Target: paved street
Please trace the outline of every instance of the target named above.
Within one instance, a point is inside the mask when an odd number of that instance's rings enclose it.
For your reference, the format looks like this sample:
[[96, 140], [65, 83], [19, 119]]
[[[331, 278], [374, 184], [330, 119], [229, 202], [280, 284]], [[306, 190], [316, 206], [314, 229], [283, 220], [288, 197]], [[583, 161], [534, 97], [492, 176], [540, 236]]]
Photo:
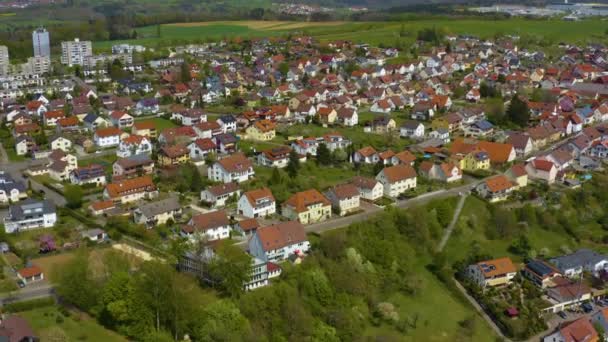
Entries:
[[48, 282], [44, 281], [42, 282], [33, 284], [8, 294], [0, 298], [0, 304], [3, 305], [15, 302], [23, 301], [46, 297], [53, 296], [55, 293], [54, 289]]

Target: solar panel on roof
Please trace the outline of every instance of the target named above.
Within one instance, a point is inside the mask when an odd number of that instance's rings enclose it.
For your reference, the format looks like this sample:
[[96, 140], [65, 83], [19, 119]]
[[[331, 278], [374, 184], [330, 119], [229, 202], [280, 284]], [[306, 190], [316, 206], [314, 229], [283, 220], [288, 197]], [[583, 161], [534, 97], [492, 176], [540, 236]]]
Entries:
[[533, 261], [529, 263], [528, 263], [527, 267], [531, 270], [539, 275], [543, 276], [551, 273], [552, 269], [547, 265], [538, 261]]

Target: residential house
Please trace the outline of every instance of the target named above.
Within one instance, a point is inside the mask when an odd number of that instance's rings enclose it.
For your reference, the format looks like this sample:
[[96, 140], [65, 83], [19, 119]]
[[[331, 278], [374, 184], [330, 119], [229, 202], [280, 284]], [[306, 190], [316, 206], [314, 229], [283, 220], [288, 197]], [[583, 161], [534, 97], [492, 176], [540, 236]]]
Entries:
[[102, 242], [107, 240], [108, 239], [108, 235], [104, 230], [97, 228], [83, 231], [81, 234], [82, 238], [94, 242]]
[[0, 170], [0, 203], [16, 202], [27, 197], [26, 187], [23, 183], [15, 181], [11, 175]]
[[227, 183], [234, 182], [238, 182], [238, 183], [246, 181], [250, 179], [254, 176], [253, 163], [243, 154], [237, 153], [221, 159], [215, 162], [208, 170], [208, 177], [213, 181]]
[[549, 287], [553, 287], [558, 285], [552, 280], [557, 277], [561, 277], [561, 273], [555, 267], [548, 263], [542, 260], [532, 260], [527, 263], [522, 271], [523, 276], [525, 277], [537, 286], [543, 289]]
[[204, 203], [209, 205], [214, 208], [217, 208], [225, 206], [229, 200], [234, 199], [235, 203], [239, 197], [241, 193], [238, 183], [225, 183], [217, 185], [211, 186], [206, 189], [201, 191], [201, 201]]
[[396, 121], [388, 116], [380, 116], [375, 118], [370, 122], [366, 123], [366, 126], [364, 127], [364, 131], [367, 132], [379, 134], [386, 134], [391, 132], [396, 129]]
[[509, 168], [505, 174], [514, 184], [516, 184], [517, 188], [521, 188], [527, 186], [528, 182], [528, 174], [524, 164], [522, 163], [518, 163]]
[[232, 115], [221, 115], [216, 121], [220, 126], [223, 133], [236, 132], [237, 130], [237, 122], [236, 118]]
[[115, 202], [124, 204], [145, 199], [150, 199], [155, 197], [159, 194], [157, 188], [152, 179], [149, 175], [133, 178], [107, 184], [103, 194], [104, 199], [111, 200]]
[[49, 161], [48, 168], [48, 172], [50, 177], [55, 180], [61, 182], [69, 180], [70, 172], [74, 170], [78, 167], [77, 162], [77, 157], [71, 154], [67, 154], [61, 150], [53, 150], [48, 156]]
[[[42, 269], [35, 265], [30, 266], [17, 270], [17, 277], [22, 284], [26, 285], [38, 282], [44, 280], [44, 274]], [[22, 340], [14, 341], [21, 342], [25, 342]], [[6, 340], [9, 341], [11, 340]], [[24, 340], [27, 341], [29, 340]]]
[[468, 266], [466, 273], [468, 278], [481, 287], [491, 287], [509, 285], [517, 273], [517, 269], [509, 257], [504, 257], [504, 258], [482, 261], [472, 265]]
[[424, 138], [425, 132], [425, 128], [423, 124], [417, 121], [412, 120], [408, 120], [401, 126], [400, 131], [400, 136], [405, 138], [420, 139]]
[[216, 150], [218, 153], [225, 154], [231, 154], [237, 151], [237, 140], [236, 136], [232, 133], [223, 133], [215, 136]]
[[408, 150], [404, 150], [404, 151], [397, 153], [396, 154], [392, 156], [390, 164], [395, 165], [401, 165], [399, 164], [414, 166], [415, 160], [416, 162], [416, 157], [409, 151]]
[[180, 235], [188, 238], [192, 241], [196, 241], [200, 239], [210, 241], [220, 240], [229, 238], [231, 228], [229, 219], [224, 211], [213, 211], [193, 216], [186, 225], [182, 226], [180, 233]]
[[15, 140], [15, 151], [18, 156], [23, 156], [29, 154], [33, 154], [38, 148], [34, 138], [27, 135], [19, 135]]
[[583, 270], [589, 272], [595, 276], [597, 276], [600, 272], [608, 270], [608, 257], [594, 251], [587, 249], [580, 249], [573, 253], [553, 258], [550, 261], [562, 274], [568, 277], [577, 277], [582, 274]]
[[112, 124], [116, 127], [122, 130], [123, 129], [132, 127], [134, 122], [134, 118], [126, 112], [124, 111], [112, 111], [109, 116]]
[[530, 136], [526, 134], [517, 132], [512, 132], [514, 133], [509, 134], [509, 138], [506, 140], [507, 144], [511, 144], [515, 150], [516, 156], [521, 158], [525, 157], [531, 153], [532, 153], [534, 149], [534, 145]]
[[255, 257], [265, 261], [278, 262], [288, 259], [291, 255], [300, 255], [306, 253], [310, 248], [310, 244], [307, 238], [304, 228], [300, 222], [293, 221], [279, 223], [269, 226], [258, 228], [249, 241], [249, 251]]
[[116, 151], [116, 155], [121, 158], [126, 158], [134, 155], [138, 155], [143, 154], [150, 155], [152, 152], [152, 144], [149, 139], [144, 136], [135, 135], [131, 135], [121, 139]]
[[553, 333], [543, 338], [542, 342], [599, 342], [598, 334], [593, 325], [591, 320], [586, 315], [574, 321], [559, 325], [557, 330]]
[[275, 138], [276, 134], [275, 130], [276, 126], [272, 121], [268, 120], [261, 120], [257, 121], [246, 129], [247, 138], [251, 140], [260, 141], [267, 141], [271, 140]]
[[358, 114], [356, 108], [342, 107], [337, 112], [337, 121], [341, 124], [348, 127], [352, 127], [358, 124]]
[[190, 152], [190, 159], [195, 160], [200, 160], [204, 159], [208, 156], [216, 153], [217, 146], [213, 140], [209, 138], [205, 138], [201, 139], [197, 139], [189, 144], [187, 147]]
[[353, 159], [354, 163], [374, 164], [378, 163], [379, 159], [379, 155], [377, 151], [372, 147], [371, 146], [367, 146], [360, 149], [354, 152]]
[[530, 178], [544, 181], [549, 184], [551, 184], [555, 182], [558, 171], [553, 162], [546, 160], [536, 158], [530, 162], [526, 164], [525, 169]]
[[441, 163], [439, 164], [428, 161], [425, 161], [420, 164], [419, 171], [420, 175], [432, 180], [436, 180], [448, 183], [462, 180], [462, 171], [459, 166], [453, 163]]
[[334, 186], [325, 192], [325, 196], [329, 199], [335, 212], [337, 212], [340, 216], [344, 216], [350, 213], [360, 210], [360, 200], [361, 196], [358, 187], [351, 183], [347, 183]]
[[72, 142], [68, 139], [61, 136], [56, 136], [50, 140], [50, 149], [53, 150], [61, 150], [65, 152], [69, 152], [72, 147]]
[[506, 200], [509, 196], [511, 192], [518, 188], [516, 184], [515, 184], [504, 175], [499, 175], [488, 179], [483, 182], [476, 187], [476, 191], [483, 197], [487, 199], [491, 202], [496, 202]]
[[382, 198], [384, 194], [384, 188], [382, 184], [373, 178], [368, 178], [359, 176], [355, 176], [350, 182], [352, 184], [358, 189], [362, 199], [370, 201], [376, 201]]
[[104, 118], [93, 113], [88, 113], [82, 120], [82, 121], [84, 125], [88, 130], [93, 131], [97, 130], [99, 128], [104, 128], [109, 126], [109, 122], [105, 119]]
[[407, 191], [416, 187], [416, 171], [410, 166], [401, 164], [398, 165], [387, 167], [380, 171], [376, 177], [376, 180], [382, 184], [384, 188], [384, 196], [396, 198]]
[[260, 224], [257, 219], [253, 218], [248, 218], [242, 220], [238, 222], [234, 225], [234, 230], [245, 235], [245, 236], [249, 238], [253, 236], [259, 227], [260, 229]]
[[112, 176], [114, 180], [117, 180], [129, 178], [140, 177], [140, 176], [152, 174], [154, 170], [154, 161], [152, 161], [148, 155], [136, 155], [125, 158], [121, 158], [116, 161], [113, 165], [112, 170]]
[[32, 199], [27, 199], [10, 206], [8, 212], [8, 216], [4, 218], [4, 226], [5, 232], [9, 234], [32, 229], [41, 228], [49, 228], [54, 226], [57, 220], [57, 216], [55, 206], [50, 202], [46, 200], [41, 201]]
[[[270, 167], [282, 168], [286, 167], [289, 163], [289, 157], [292, 149], [286, 146], [281, 146], [279, 147], [274, 147], [268, 150], [263, 151], [257, 156], [257, 160], [258, 164], [263, 166]], [[305, 157], [298, 156], [299, 160], [305, 159]]]
[[57, 121], [60, 119], [65, 118], [66, 116], [65, 112], [62, 110], [51, 110], [53, 111], [48, 111], [43, 114], [43, 121], [45, 126], [48, 127], [54, 127], [57, 125]]
[[152, 121], [135, 121], [132, 127], [132, 134], [136, 135], [145, 136], [145, 137], [154, 139], [158, 137], [156, 126], [154, 122]]
[[265, 217], [276, 213], [276, 201], [270, 189], [268, 188], [261, 188], [245, 192], [240, 198], [237, 205], [237, 214], [250, 218]]
[[96, 186], [102, 186], [106, 184], [106, 179], [104, 167], [102, 165], [94, 164], [90, 164], [90, 165], [82, 167], [77, 168], [70, 173], [70, 182], [73, 184], [80, 185], [93, 184]]
[[158, 164], [162, 167], [170, 167], [179, 165], [184, 164], [190, 161], [190, 151], [186, 146], [182, 145], [175, 145], [173, 146], [164, 146], [159, 150], [158, 155]]
[[96, 130], [93, 139], [97, 147], [102, 148], [113, 147], [119, 145], [122, 137], [128, 136], [128, 134], [115, 127], [109, 127], [105, 128], [101, 128]]
[[177, 197], [170, 197], [157, 201], [143, 204], [136, 208], [136, 209], [133, 213], [133, 218], [135, 223], [144, 225], [149, 228], [156, 226], [166, 224], [170, 221], [174, 222], [182, 216], [182, 207]]
[[309, 190], [298, 192], [291, 196], [282, 206], [282, 212], [283, 216], [291, 220], [297, 221], [303, 224], [307, 224], [325, 221], [331, 217], [331, 204], [328, 199], [315, 189], [309, 189]]

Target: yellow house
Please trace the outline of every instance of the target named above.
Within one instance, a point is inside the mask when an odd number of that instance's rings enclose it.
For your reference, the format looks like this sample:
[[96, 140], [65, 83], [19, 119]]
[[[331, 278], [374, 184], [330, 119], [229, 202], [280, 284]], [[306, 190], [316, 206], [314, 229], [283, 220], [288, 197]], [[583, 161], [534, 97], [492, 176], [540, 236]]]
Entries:
[[335, 109], [327, 107], [323, 107], [318, 109], [317, 114], [319, 117], [321, 123], [326, 124], [332, 124], [336, 122], [337, 117], [337, 113]]
[[315, 189], [310, 189], [310, 190], [299, 192], [290, 197], [282, 206], [282, 215], [291, 220], [296, 220], [303, 224], [307, 224], [324, 221], [331, 217], [331, 202], [323, 195]]
[[182, 164], [186, 163], [190, 161], [190, 155], [189, 151], [187, 147], [182, 145], [177, 145], [173, 146], [168, 146], [161, 148], [158, 154], [158, 164], [162, 167], [173, 166]]
[[460, 160], [460, 169], [470, 171], [481, 170], [486, 170], [490, 169], [490, 159], [488, 155], [485, 151], [475, 150], [466, 155], [464, 158]]
[[264, 141], [268, 141], [274, 139], [276, 135], [275, 129], [276, 125], [272, 121], [268, 120], [261, 120], [256, 122], [251, 126], [246, 129], [247, 138], [251, 140]]
[[528, 175], [525, 168], [524, 164], [519, 163], [512, 166], [506, 173], [507, 177], [516, 184], [517, 189], [527, 186], [528, 180]]

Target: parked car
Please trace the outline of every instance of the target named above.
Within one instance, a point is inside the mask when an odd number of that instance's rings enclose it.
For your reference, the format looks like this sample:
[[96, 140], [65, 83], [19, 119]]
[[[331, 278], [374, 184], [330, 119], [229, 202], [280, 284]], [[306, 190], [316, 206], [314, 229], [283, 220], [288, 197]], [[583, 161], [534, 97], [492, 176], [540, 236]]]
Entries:
[[593, 307], [591, 303], [583, 303], [581, 306], [581, 307], [585, 313], [589, 313], [589, 312], [593, 311]]
[[563, 319], [566, 319], [567, 318], [567, 314], [565, 312], [561, 311], [556, 314]]

